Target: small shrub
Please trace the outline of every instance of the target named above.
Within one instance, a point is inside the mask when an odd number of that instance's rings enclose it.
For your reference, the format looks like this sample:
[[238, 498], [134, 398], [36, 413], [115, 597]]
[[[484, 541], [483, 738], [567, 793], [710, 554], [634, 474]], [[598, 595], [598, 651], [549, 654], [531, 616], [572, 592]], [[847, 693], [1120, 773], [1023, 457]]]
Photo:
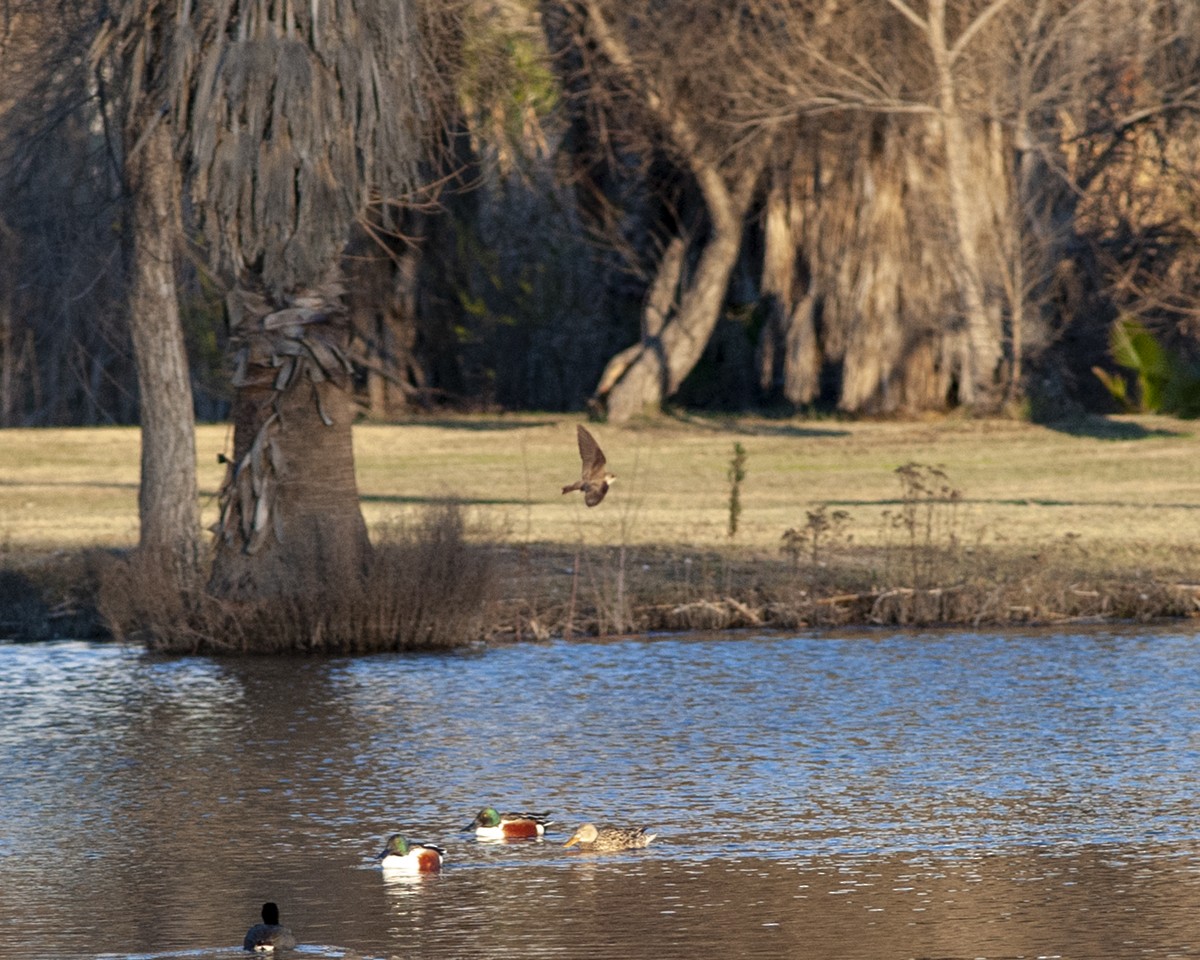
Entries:
[[897, 512], [885, 511], [884, 516], [893, 530], [899, 531], [903, 539], [912, 588], [920, 588], [937, 584], [944, 567], [952, 583], [956, 578], [953, 569], [957, 562], [960, 544], [957, 529], [957, 507], [962, 497], [961, 491], [952, 486], [948, 476], [941, 467], [924, 465], [911, 462], [895, 469], [902, 491], [900, 508]]
[[822, 565], [821, 548], [843, 536], [851, 518], [848, 512], [840, 509], [829, 512], [827, 504], [822, 504], [815, 509], [806, 512], [806, 522], [802, 527], [790, 528], [783, 533], [781, 552], [790, 558], [794, 569], [798, 568], [801, 554], [808, 551], [811, 564], [815, 567]]
[[739, 519], [742, 511], [740, 492], [741, 484], [746, 476], [747, 453], [740, 442], [734, 442], [734, 452], [727, 475], [730, 485], [728, 531], [729, 538], [733, 538], [737, 532]]
[[429, 508], [413, 527], [388, 533], [377, 548], [374, 564], [364, 588], [368, 596], [360, 622], [363, 635], [378, 637], [384, 649], [444, 648], [463, 645], [479, 638], [486, 630], [486, 614], [496, 595], [496, 574], [494, 557], [486, 548], [467, 542], [464, 512], [458, 502], [447, 502]]

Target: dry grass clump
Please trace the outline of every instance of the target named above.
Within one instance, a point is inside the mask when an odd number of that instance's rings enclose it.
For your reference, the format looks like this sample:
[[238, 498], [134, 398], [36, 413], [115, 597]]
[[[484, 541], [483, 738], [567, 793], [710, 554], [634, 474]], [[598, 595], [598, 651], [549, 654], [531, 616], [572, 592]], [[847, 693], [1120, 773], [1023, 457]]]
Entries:
[[412, 526], [394, 525], [384, 531], [376, 547], [374, 567], [367, 586], [375, 599], [360, 627], [379, 636], [396, 638], [394, 649], [442, 648], [460, 646], [486, 636], [490, 626], [490, 611], [497, 593], [496, 553], [486, 546], [468, 541], [464, 512], [458, 503], [452, 501], [427, 507]]
[[495, 592], [494, 553], [467, 541], [464, 513], [456, 502], [430, 506], [411, 525], [390, 527], [376, 546], [370, 568], [363, 577], [335, 584], [299, 579], [287, 594], [246, 602], [235, 602], [210, 595], [199, 581], [182, 589], [155, 557], [137, 554], [113, 560], [101, 574], [99, 609], [115, 639], [139, 643], [152, 650], [176, 653], [345, 653], [448, 648], [467, 644], [484, 637]]
[[[899, 548], [845, 548], [819, 567], [797, 566], [785, 559], [739, 550], [670, 558], [657, 551], [633, 550], [626, 560], [629, 629], [640, 632], [752, 628], [791, 629], [857, 626], [922, 627], [945, 626], [988, 627], [1151, 620], [1200, 616], [1200, 584], [1175, 579], [1172, 570], [1141, 570], [1133, 578], [1096, 557], [1076, 558], [1067, 553], [1034, 555], [1000, 548], [922, 548], [921, 559], [956, 573], [939, 586], [889, 579], [896, 570], [911, 570], [912, 557]], [[497, 620], [497, 635], [530, 640], [550, 635], [601, 634], [614, 630], [607, 599], [611, 592], [581, 576], [574, 608], [567, 601], [571, 591], [570, 554], [560, 551], [555, 564], [546, 559], [547, 574], [535, 599], [521, 598], [520, 609], [537, 611], [536, 621], [514, 616]], [[617, 576], [616, 564], [600, 550], [580, 564], [611, 580]]]

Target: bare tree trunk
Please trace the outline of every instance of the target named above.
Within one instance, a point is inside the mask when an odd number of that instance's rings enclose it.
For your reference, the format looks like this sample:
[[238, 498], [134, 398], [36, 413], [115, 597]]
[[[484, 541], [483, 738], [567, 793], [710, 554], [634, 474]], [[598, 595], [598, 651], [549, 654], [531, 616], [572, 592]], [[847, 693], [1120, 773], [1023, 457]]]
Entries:
[[658, 412], [664, 400], [673, 394], [700, 358], [719, 317], [731, 272], [736, 262], [740, 246], [740, 229], [737, 236], [717, 235], [706, 246], [697, 267], [693, 284], [685, 293], [676, 314], [657, 336], [643, 340], [632, 360], [604, 398], [609, 418], [620, 424], [640, 414]]
[[[970, 143], [958, 102], [954, 72], [954, 53], [946, 43], [946, 0], [929, 0], [926, 32], [935, 71], [940, 124], [945, 153], [950, 210], [951, 246], [955, 261], [954, 266], [963, 303], [966, 331], [958, 400], [969, 406], [988, 406], [995, 402], [997, 369], [1001, 355], [999, 317], [993, 319], [986, 306], [979, 249], [977, 243], [978, 226], [970, 184], [972, 179]], [[998, 10], [1005, 0], [996, 0], [992, 7]]]
[[239, 600], [331, 589], [365, 573], [371, 549], [357, 494], [351, 432], [355, 408], [349, 390], [350, 365], [347, 356], [350, 333], [336, 282], [301, 292], [278, 309], [259, 293], [239, 288], [228, 299], [235, 356], [234, 449], [220, 497], [221, 510], [210, 589], [218, 595]]
[[1047, 158], [1053, 155], [1055, 144], [1037, 143], [1028, 111], [1022, 107], [1013, 119], [1012, 159], [1009, 171], [1011, 182], [1009, 192], [1008, 241], [1005, 258], [1008, 269], [1006, 276], [1011, 315], [1010, 350], [1012, 358], [1008, 400], [1024, 391], [1025, 357], [1028, 343], [1045, 340], [1050, 317], [1047, 290], [1052, 286], [1056, 263], [1070, 255], [1065, 252], [1074, 233], [1074, 210], [1079, 196], [1072, 190], [1063, 189], [1063, 176], [1053, 170]]
[[134, 266], [130, 297], [130, 328], [138, 375], [141, 434], [141, 477], [139, 491], [140, 549], [150, 554], [172, 557], [184, 579], [194, 571], [201, 551], [196, 472], [195, 427], [190, 378], [176, 292], [174, 250], [180, 226], [178, 169], [173, 152], [171, 130], [166, 121], [156, 122], [125, 161], [133, 198]]
[[594, 391], [594, 397], [605, 397], [643, 351], [645, 343], [655, 340], [660, 334], [676, 305], [678, 288], [682, 276], [688, 243], [684, 237], [678, 236], [672, 238], [658, 265], [657, 271], [646, 297], [641, 316], [642, 338], [639, 342], [623, 350], [609, 360]]
[[642, 342], [617, 354], [610, 362], [599, 382], [608, 392], [596, 391], [595, 398], [603, 400], [610, 418], [619, 423], [639, 414], [658, 412], [664, 400], [671, 396], [698, 362], [716, 326], [732, 272], [737, 263], [746, 214], [768, 152], [769, 141], [757, 149], [743, 147], [735, 162], [710, 156], [712, 146], [683, 106], [660, 88], [652, 72], [643, 71], [627, 45], [625, 36], [611, 27], [599, 0], [583, 0], [588, 35], [628, 82], [671, 145], [671, 150], [690, 171], [703, 197], [709, 221], [710, 235], [672, 316], [665, 319], [656, 333], [657, 319], [644, 318]]
[[[744, 219], [762, 163], [742, 171], [736, 190], [730, 192], [717, 170], [708, 167], [700, 182], [710, 216], [712, 233], [675, 311], [656, 334], [645, 336], [617, 378], [607, 368], [600, 381], [602, 385], [614, 381], [605, 398], [608, 415], [614, 422], [624, 422], [637, 415], [658, 412], [663, 402], [675, 392], [699, 360], [718, 321], [730, 279], [740, 250]], [[629, 357], [629, 351], [624, 351], [610, 362], [610, 366]]]
[[650, 288], [642, 315], [642, 331], [643, 339], [658, 337], [676, 305], [677, 292], [684, 268], [688, 244], [684, 237], [678, 236], [672, 239], [662, 257], [655, 279]]

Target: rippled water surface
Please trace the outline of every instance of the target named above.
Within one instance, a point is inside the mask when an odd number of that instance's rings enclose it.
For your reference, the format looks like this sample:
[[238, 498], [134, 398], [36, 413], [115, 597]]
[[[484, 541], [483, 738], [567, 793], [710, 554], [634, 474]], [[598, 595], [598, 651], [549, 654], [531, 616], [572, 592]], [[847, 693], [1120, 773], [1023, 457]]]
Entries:
[[[461, 654], [338, 659], [163, 659], [113, 647], [77, 644], [0, 646], [0, 957], [232, 957], [263, 900], [276, 900], [307, 955], [383, 957], [830, 957], [1167, 957], [1200, 955], [1200, 643], [1182, 634], [990, 635], [878, 633], [843, 637], [716, 635], [511, 647]], [[482, 843], [460, 830], [483, 804], [551, 811], [557, 822], [543, 842]], [[448, 862], [441, 876], [388, 883], [371, 860], [389, 832], [444, 845]], [[585, 819], [650, 826], [660, 837], [646, 850], [598, 857], [560, 846]]]

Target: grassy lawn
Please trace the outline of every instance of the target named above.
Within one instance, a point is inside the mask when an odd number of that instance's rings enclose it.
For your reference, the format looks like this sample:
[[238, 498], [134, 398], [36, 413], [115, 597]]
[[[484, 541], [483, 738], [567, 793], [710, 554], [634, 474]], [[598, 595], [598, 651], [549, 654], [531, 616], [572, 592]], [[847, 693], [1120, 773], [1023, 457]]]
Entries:
[[[769, 566], [815, 592], [948, 585], [966, 579], [1037, 577], [1076, 584], [1089, 577], [1138, 583], [1148, 579], [1177, 584], [1200, 581], [1200, 447], [1193, 422], [1157, 417], [1096, 418], [1063, 430], [1013, 421], [950, 419], [909, 422], [719, 418], [664, 419], [620, 428], [603, 424], [592, 427], [619, 479], [602, 506], [588, 510], [579, 495], [562, 497], [558, 488], [578, 477], [574, 416], [523, 414], [360, 425], [355, 434], [359, 486], [367, 522], [377, 535], [416, 516], [425, 505], [452, 497], [466, 505], [474, 537], [540, 558], [531, 565], [560, 574], [579, 550], [610, 558], [625, 545], [637, 561], [625, 583], [642, 602], [678, 602], [684, 562], [724, 563], [720, 576], [711, 568], [707, 588], [714, 597], [750, 583], [762, 593], [762, 575]], [[58, 551], [133, 545], [137, 535], [138, 432], [133, 428], [0, 432], [0, 557], [17, 566]], [[215, 517], [216, 493], [224, 471], [216, 455], [232, 445], [228, 427], [213, 424], [198, 429], [201, 499], [206, 524]], [[781, 535], [791, 527], [807, 533], [810, 513], [822, 506], [849, 514], [835, 536], [826, 535], [813, 565], [808, 539], [795, 567], [780, 553]], [[902, 488], [896, 469], [909, 462], [942, 469], [954, 502], [933, 501]], [[737, 537], [729, 538], [729, 465], [737, 442], [747, 454]], [[657, 566], [672, 569], [672, 588], [635, 572]], [[525, 592], [561, 607], [562, 584], [550, 592], [526, 585]], [[941, 560], [917, 569], [917, 547], [927, 541]], [[857, 570], [842, 584], [827, 569], [841, 566]], [[696, 584], [683, 599], [699, 599]]]
[[[894, 470], [908, 462], [940, 466], [961, 497], [954, 522], [961, 538], [1036, 547], [1071, 535], [1082, 547], [1109, 550], [1127, 546], [1162, 560], [1196, 540], [1200, 506], [1200, 449], [1193, 422], [1151, 417], [1110, 418], [1073, 433], [1012, 421], [946, 420], [922, 423], [734, 420], [667, 420], [624, 428], [593, 426], [619, 480], [603, 505], [588, 511], [579, 496], [562, 497], [558, 487], [578, 477], [573, 417], [514, 415], [360, 426], [355, 432], [358, 477], [364, 512], [372, 528], [409, 515], [421, 504], [454, 497], [469, 505], [472, 517], [509, 542], [641, 544], [705, 549], [727, 546], [729, 487], [727, 473], [735, 441], [748, 452], [736, 546], [775, 552], [783, 530], [804, 523], [806, 511], [823, 503], [850, 513], [849, 532], [861, 546], [894, 540], [883, 513], [896, 510], [903, 491]], [[131, 428], [0, 432], [0, 544], [15, 552], [133, 544], [137, 534], [138, 431]], [[216, 455], [231, 446], [227, 427], [213, 424], [198, 430], [201, 498], [206, 523], [214, 519], [216, 494], [223, 472]]]

